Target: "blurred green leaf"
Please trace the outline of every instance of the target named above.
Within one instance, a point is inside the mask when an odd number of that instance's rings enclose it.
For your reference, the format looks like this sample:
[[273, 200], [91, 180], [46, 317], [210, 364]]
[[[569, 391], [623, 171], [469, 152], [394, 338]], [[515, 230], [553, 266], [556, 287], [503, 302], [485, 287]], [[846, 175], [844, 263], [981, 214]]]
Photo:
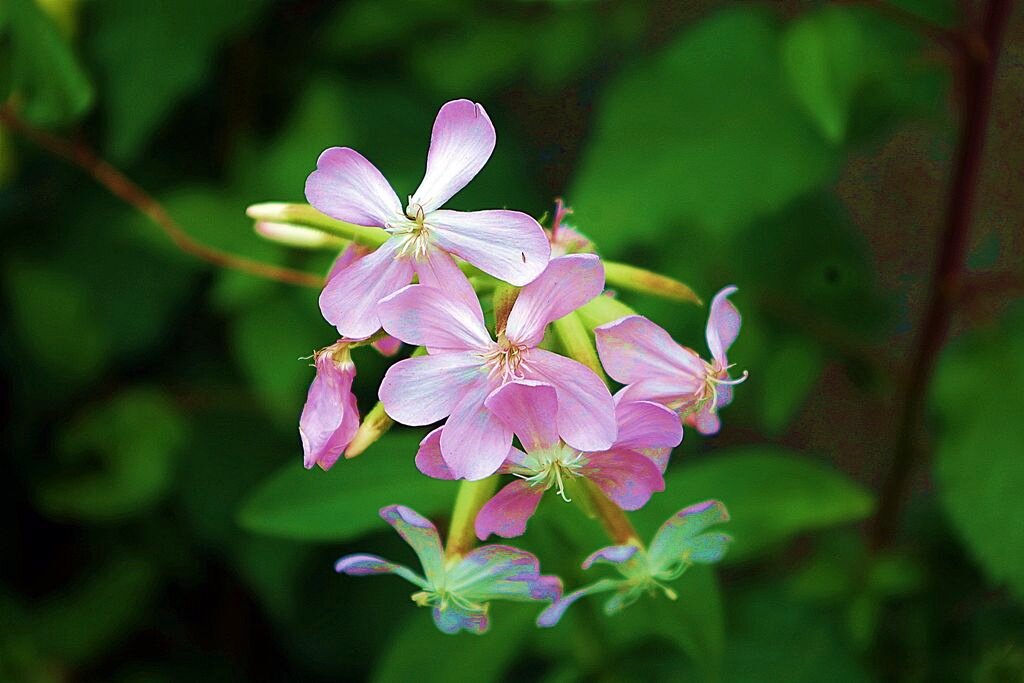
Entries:
[[992, 383], [1014, 389], [1024, 386], [1024, 316], [1018, 307], [1015, 315], [1007, 319], [1000, 329], [979, 330], [968, 335], [946, 351], [938, 368], [932, 393], [933, 405], [944, 422], [939, 436], [936, 469], [940, 498], [962, 539], [994, 581], [1008, 584], [1019, 597], [1024, 598], [1024, 508], [1014, 503], [1024, 486], [1024, 393], [1016, 390], [1002, 391]]
[[843, 8], [828, 6], [807, 14], [788, 26], [782, 41], [783, 64], [789, 79], [789, 84], [799, 101], [818, 125], [825, 137], [834, 143], [840, 142], [845, 136], [851, 103], [867, 67], [867, 45], [862, 36], [860, 24], [849, 11]]
[[738, 592], [730, 603], [730, 636], [726, 657], [726, 681], [733, 683], [784, 681], [788, 683], [819, 683], [824, 680], [834, 683], [866, 683], [869, 679], [848, 643], [842, 639], [839, 628], [827, 614], [789, 598], [773, 587]]
[[520, 644], [534, 628], [533, 621], [539, 611], [537, 605], [491, 604], [489, 630], [483, 637], [464, 633], [454, 636], [442, 633], [434, 625], [428, 610], [420, 609], [409, 618], [398, 639], [387, 648], [371, 680], [375, 683], [403, 683], [414, 680], [420, 683], [449, 683], [453, 681], [470, 680], [481, 683], [508, 680], [503, 674], [518, 653]]
[[779, 60], [779, 31], [770, 14], [757, 7], [726, 10], [696, 25], [654, 57], [625, 71], [609, 86], [599, 107], [592, 139], [569, 195], [582, 229], [610, 253], [639, 240], [653, 241], [661, 231], [684, 223], [715, 231], [732, 231], [761, 214], [777, 210], [797, 196], [828, 181], [839, 158], [813, 129], [784, 83]]
[[198, 88], [206, 77], [217, 53], [223, 44], [251, 24], [266, 4], [265, 0], [153, 0], [143, 3], [132, 0], [104, 0], [90, 4], [90, 18], [93, 28], [90, 37], [90, 46], [97, 67], [108, 124], [108, 147], [112, 156], [128, 161], [137, 155], [155, 127], [164, 121], [175, 104]]
[[823, 365], [822, 352], [803, 337], [792, 336], [784, 342], [771, 346], [771, 353], [764, 355], [766, 363], [758, 369], [758, 386], [762, 389], [761, 408], [761, 418], [765, 431], [772, 436], [783, 432], [816, 382]]
[[727, 506], [731, 519], [722, 529], [735, 538], [724, 562], [736, 562], [754, 558], [770, 548], [803, 533], [863, 519], [871, 512], [874, 503], [869, 493], [837, 472], [799, 453], [770, 446], [751, 446], [730, 449], [703, 461], [670, 469], [666, 476], [666, 493], [656, 495], [636, 516], [641, 534], [648, 536], [670, 516], [688, 504], [711, 498], [719, 499]]
[[145, 619], [147, 607], [157, 587], [157, 577], [152, 567], [143, 560], [134, 558], [116, 558], [108, 561], [106, 565], [68, 588], [62, 594], [47, 600], [30, 611], [22, 627], [43, 654], [65, 665], [81, 665], [102, 654], [117, 643], [118, 638], [135, 627]]
[[15, 261], [7, 264], [5, 277], [14, 327], [26, 350], [49, 375], [73, 383], [89, 378], [100, 370], [111, 351], [112, 342], [108, 331], [101, 324], [95, 301], [76, 278], [49, 265], [41, 265], [24, 261]]
[[94, 92], [87, 76], [55, 24], [34, 0], [5, 0], [11, 51], [10, 73], [11, 87], [23, 101], [21, 115], [31, 122], [45, 126], [59, 125], [72, 121], [86, 112], [92, 103]]
[[140, 388], [124, 392], [113, 399], [90, 410], [70, 425], [62, 437], [60, 448], [76, 465], [92, 457], [99, 459], [99, 467], [82, 474], [56, 475], [46, 479], [38, 489], [39, 506], [50, 515], [91, 520], [116, 519], [153, 505], [162, 497], [171, 481], [175, 454], [184, 440], [187, 425], [167, 397], [156, 389]]
[[362, 534], [387, 528], [375, 512], [384, 505], [401, 503], [429, 516], [445, 510], [454, 500], [455, 484], [427, 478], [416, 469], [413, 459], [423, 435], [420, 431], [391, 430], [358, 458], [339, 461], [329, 472], [304, 470], [299, 456], [262, 484], [245, 500], [239, 512], [239, 522], [246, 530], [287, 538], [324, 541], [338, 541], [355, 538]]
[[606, 627], [611, 638], [618, 643], [636, 643], [652, 637], [664, 638], [676, 645], [696, 663], [704, 680], [716, 681], [721, 678], [722, 659], [725, 648], [725, 623], [722, 599], [718, 583], [713, 569], [706, 566], [693, 566], [677, 580], [671, 583], [671, 588], [677, 592], [679, 598], [673, 602], [659, 592], [654, 598], [641, 598], [640, 602], [607, 619]]

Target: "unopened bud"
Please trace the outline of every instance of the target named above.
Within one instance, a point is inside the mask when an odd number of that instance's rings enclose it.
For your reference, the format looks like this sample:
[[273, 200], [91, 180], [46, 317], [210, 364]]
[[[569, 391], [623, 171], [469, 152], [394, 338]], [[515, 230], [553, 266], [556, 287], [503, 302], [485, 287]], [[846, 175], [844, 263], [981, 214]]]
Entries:
[[672, 300], [689, 302], [702, 305], [702, 301], [690, 287], [672, 278], [640, 268], [620, 263], [604, 261], [606, 282], [608, 286], [656, 296]]
[[596, 327], [624, 317], [637, 314], [632, 308], [617, 299], [608, 292], [596, 297], [576, 311], [586, 328], [591, 331]]
[[340, 250], [347, 244], [345, 240], [317, 229], [284, 223], [265, 221], [257, 221], [254, 225], [255, 232], [262, 237], [270, 241], [292, 247], [308, 249], [325, 249]]

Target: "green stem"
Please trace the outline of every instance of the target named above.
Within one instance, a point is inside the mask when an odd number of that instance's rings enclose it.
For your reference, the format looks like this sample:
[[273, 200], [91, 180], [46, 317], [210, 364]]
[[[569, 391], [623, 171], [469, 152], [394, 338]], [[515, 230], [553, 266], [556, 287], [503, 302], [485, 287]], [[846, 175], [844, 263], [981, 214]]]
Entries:
[[574, 311], [553, 322], [553, 326], [564, 351], [571, 358], [581, 363], [590, 369], [607, 384], [608, 380], [598, 357], [592, 338], [578, 312]]
[[613, 542], [620, 545], [635, 545], [639, 547], [644, 547], [635, 529], [624, 511], [613, 502], [591, 481], [587, 479], [582, 487], [588, 498], [589, 506], [596, 515], [606, 532]]
[[492, 476], [482, 480], [461, 482], [454, 506], [444, 555], [449, 559], [461, 557], [470, 551], [476, 544], [476, 536], [474, 526], [476, 516], [479, 511], [495, 492], [498, 482], [498, 476]]

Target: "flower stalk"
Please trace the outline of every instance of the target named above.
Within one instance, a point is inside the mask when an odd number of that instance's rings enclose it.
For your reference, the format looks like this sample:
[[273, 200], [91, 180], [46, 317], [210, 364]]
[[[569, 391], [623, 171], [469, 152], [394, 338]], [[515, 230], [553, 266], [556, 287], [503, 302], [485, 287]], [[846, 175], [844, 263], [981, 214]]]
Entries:
[[474, 523], [478, 512], [497, 490], [498, 476], [491, 476], [481, 480], [461, 482], [454, 506], [445, 551], [445, 558], [450, 561], [466, 555], [477, 544]]

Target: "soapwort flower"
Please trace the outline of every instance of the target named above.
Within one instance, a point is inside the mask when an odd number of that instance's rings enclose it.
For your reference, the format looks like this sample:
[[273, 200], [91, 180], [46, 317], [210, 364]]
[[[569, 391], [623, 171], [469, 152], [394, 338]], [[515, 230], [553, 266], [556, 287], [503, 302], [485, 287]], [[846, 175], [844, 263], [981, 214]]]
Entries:
[[710, 564], [718, 562], [724, 556], [731, 538], [725, 533], [704, 531], [709, 527], [729, 520], [725, 506], [720, 502], [712, 500], [693, 505], [678, 512], [661, 526], [647, 550], [635, 545], [621, 545], [605, 547], [590, 555], [582, 564], [583, 569], [588, 569], [598, 562], [615, 566], [622, 578], [605, 578], [565, 595], [542, 612], [537, 621], [538, 626], [549, 627], [556, 625], [570, 605], [582, 597], [604, 592], [616, 591], [604, 604], [604, 612], [609, 616], [634, 603], [644, 592], [653, 595], [659, 590], [673, 601], [678, 595], [665, 583], [679, 578], [692, 564]]
[[436, 526], [410, 508], [400, 505], [392, 505], [380, 509], [380, 516], [392, 526], [413, 549], [422, 564], [422, 574], [374, 555], [364, 554], [349, 555], [339, 559], [335, 566], [337, 572], [355, 576], [375, 574], [395, 574], [415, 585], [419, 590], [410, 597], [418, 606], [432, 608], [434, 622], [441, 631], [451, 634], [464, 630], [479, 634], [487, 630], [489, 623], [488, 613], [489, 603], [494, 600], [525, 601], [554, 601], [561, 595], [561, 582], [559, 577], [540, 575], [538, 559], [530, 553], [509, 546], [499, 545], [481, 546], [458, 558], [445, 558]]
[[[567, 445], [559, 438], [552, 416], [558, 411], [556, 390], [547, 384], [526, 379], [505, 384], [486, 399], [486, 406], [510, 427], [519, 439], [525, 452], [513, 447], [499, 471], [517, 477], [487, 502], [476, 516], [475, 531], [482, 541], [492, 533], [507, 538], [521, 536], [545, 492], [553, 488], [565, 502], [572, 502], [567, 491], [573, 488], [577, 479], [588, 479], [598, 486], [615, 504], [626, 510], [636, 510], [643, 506], [654, 492], [664, 490], [663, 471], [668, 452], [682, 440], [682, 429], [676, 414], [663, 406], [648, 402], [620, 404], [615, 408], [619, 435], [610, 449], [597, 452], [582, 452]], [[453, 476], [441, 457], [439, 444], [444, 428], [437, 428], [423, 440], [416, 457], [416, 464], [426, 475], [450, 480]]]
[[424, 178], [403, 209], [400, 200], [379, 170], [352, 148], [331, 147], [320, 155], [316, 169], [307, 180], [304, 194], [311, 205], [324, 214], [349, 223], [383, 228], [392, 236], [375, 251], [329, 280], [320, 296], [321, 313], [343, 336], [355, 339], [365, 338], [380, 328], [376, 310], [377, 302], [411, 282], [414, 272], [422, 283], [445, 287], [459, 287], [460, 281], [449, 283], [457, 269], [451, 255], [460, 257], [485, 272], [518, 287], [527, 284], [543, 271], [550, 257], [550, 245], [539, 222], [522, 212], [507, 210], [460, 212], [440, 208], [478, 173], [492, 154], [496, 138], [493, 126], [482, 105], [460, 98], [442, 106], [434, 122]]
[[[373, 253], [371, 249], [355, 243], [350, 243], [341, 251], [333, 263], [326, 277], [328, 283], [335, 277], [361, 259]], [[383, 355], [388, 357], [396, 355], [401, 347], [401, 341], [389, 335], [384, 335], [372, 342], [373, 348]]]
[[356, 371], [348, 344], [341, 341], [314, 353], [316, 375], [309, 389], [306, 402], [300, 417], [299, 430], [304, 452], [304, 466], [309, 469], [316, 465], [326, 470], [333, 466], [356, 433], [360, 420], [356, 399], [351, 390]]
[[747, 372], [737, 379], [730, 378], [726, 352], [738, 335], [741, 323], [740, 313], [727, 297], [737, 290], [730, 285], [717, 293], [712, 301], [706, 332], [706, 339], [712, 355], [712, 362], [704, 361], [696, 352], [675, 342], [666, 331], [645, 317], [634, 314], [595, 328], [596, 345], [603, 367], [612, 378], [626, 385], [617, 396], [620, 400], [649, 400], [664, 404], [677, 411], [686, 422], [704, 434], [715, 434], [720, 428], [718, 410], [732, 401], [732, 386], [746, 380]]
[[378, 312], [385, 331], [407, 343], [425, 346], [429, 354], [400, 361], [387, 370], [378, 394], [388, 414], [399, 423], [416, 426], [427, 425], [448, 417], [438, 443], [445, 462], [456, 478], [480, 479], [494, 473], [505, 459], [512, 442], [512, 429], [487, 406], [488, 395], [505, 384], [518, 379], [536, 380], [553, 386], [558, 403], [551, 413], [558, 435], [569, 445], [582, 451], [601, 451], [610, 448], [616, 436], [614, 404], [606, 385], [593, 371], [576, 361], [538, 347], [549, 323], [573, 311], [600, 293], [604, 285], [603, 269], [597, 255], [577, 254], [552, 259], [543, 274], [522, 289], [511, 309], [505, 329], [494, 342], [486, 328], [478, 300], [452, 296], [439, 288], [423, 285], [411, 285], [380, 301]]

